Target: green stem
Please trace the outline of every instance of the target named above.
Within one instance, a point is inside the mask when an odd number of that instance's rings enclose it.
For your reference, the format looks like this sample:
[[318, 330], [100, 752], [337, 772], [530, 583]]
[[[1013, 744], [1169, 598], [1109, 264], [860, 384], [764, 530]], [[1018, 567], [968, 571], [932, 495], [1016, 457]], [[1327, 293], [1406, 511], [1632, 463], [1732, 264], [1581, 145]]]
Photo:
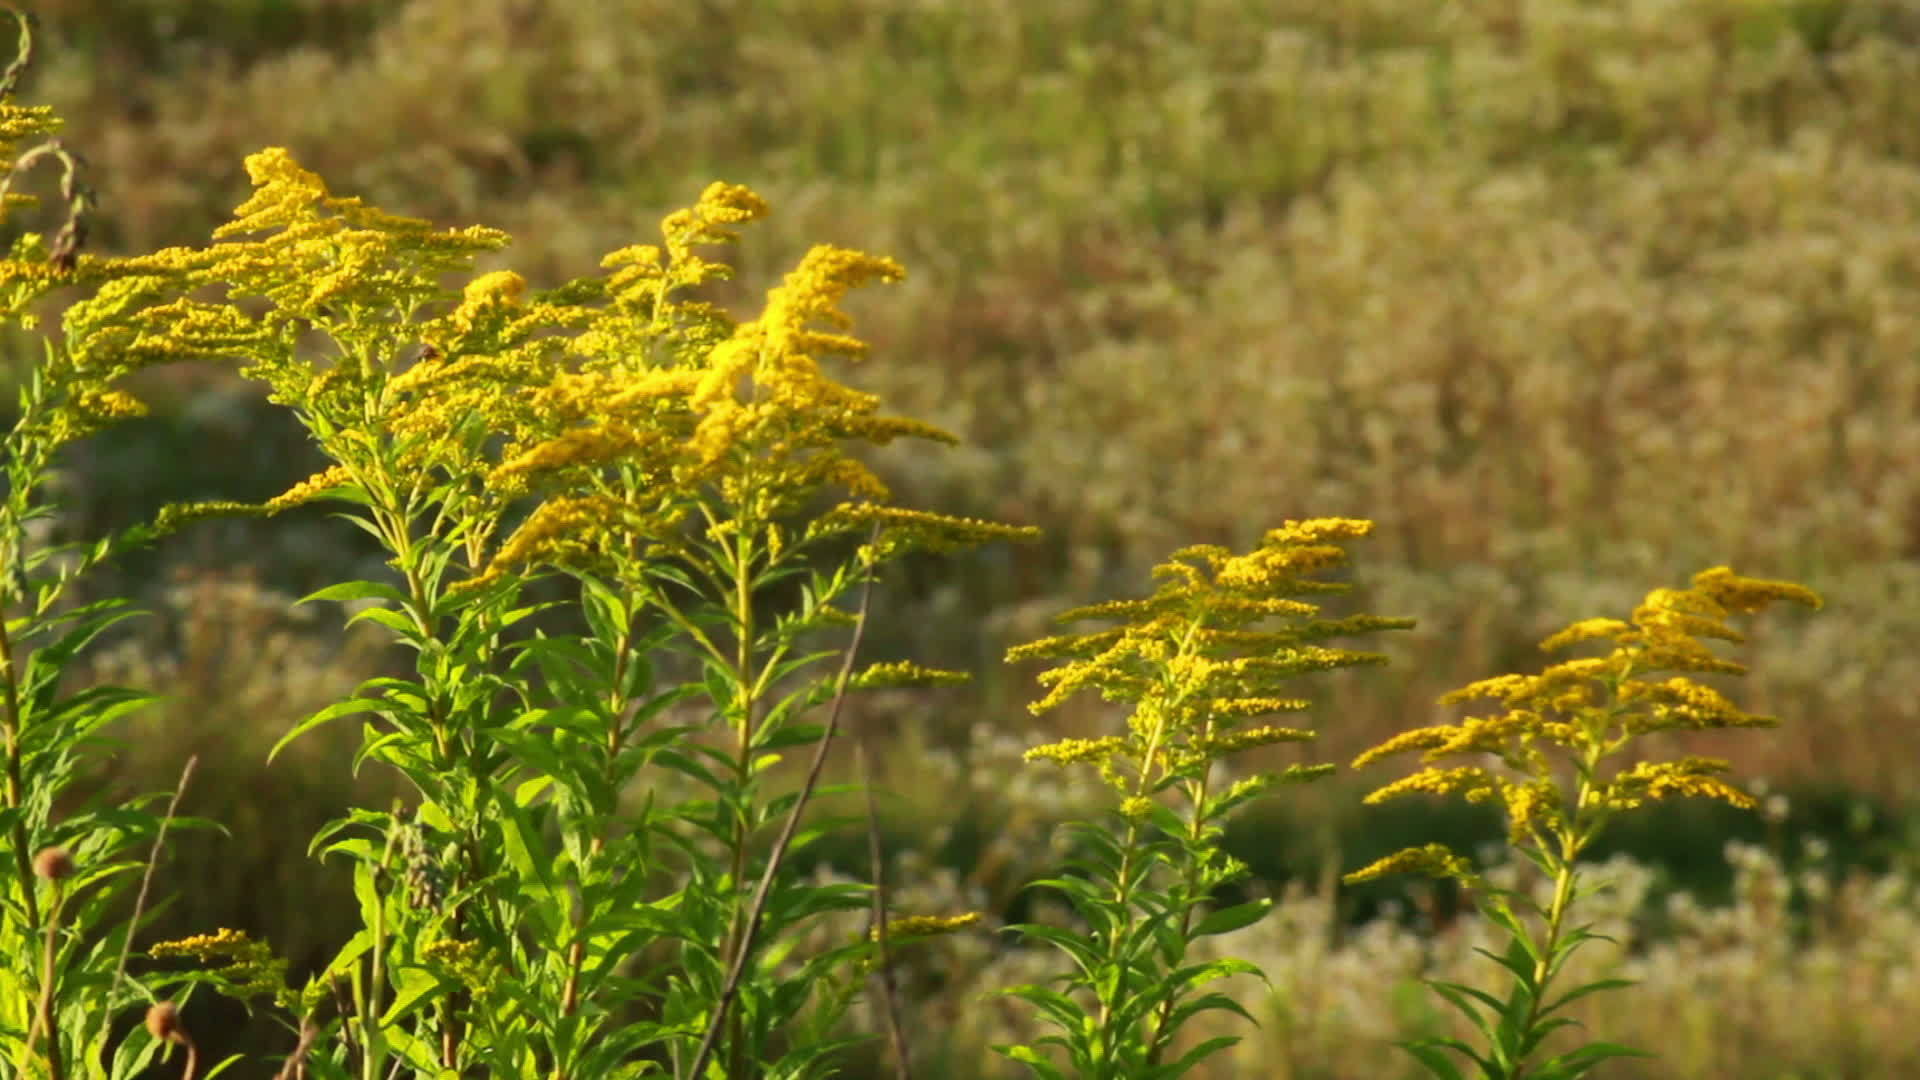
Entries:
[[[7, 810], [23, 810], [24, 787], [19, 740], [22, 722], [22, 711], [13, 661], [14, 649], [7, 626], [8, 619], [4, 605], [0, 605], [0, 690], [4, 691], [5, 718], [4, 729], [7, 756], [5, 777]], [[14, 819], [10, 831], [17, 877], [21, 885], [23, 904], [29, 929], [37, 929], [41, 922], [34, 890], [29, 841], [23, 814]]]
[[[1109, 939], [1110, 957], [1117, 962], [1123, 960], [1117, 950], [1119, 941], [1131, 939], [1134, 922], [1132, 904], [1135, 893], [1136, 857], [1139, 853], [1141, 826], [1135, 818], [1129, 817], [1125, 840], [1122, 846], [1122, 860], [1116, 879], [1114, 900], [1123, 924]], [[1169, 709], [1163, 708], [1158, 712], [1143, 752], [1131, 799], [1147, 798], [1155, 785], [1155, 770], [1161, 765], [1163, 745], [1167, 735]], [[1184, 658], [1190, 654], [1200, 627], [1197, 621], [1188, 625], [1177, 645], [1175, 659]], [[1104, 1033], [1111, 1021], [1117, 1002], [1101, 994], [1098, 1026]], [[1107, 1032], [1106, 1043], [1109, 1053], [1117, 1053], [1124, 1043], [1126, 1033]], [[1178, 706], [1182, 696], [1168, 693], [1168, 706]], [[1163, 669], [1162, 684], [1169, 692], [1174, 688], [1168, 683]]]
[[[739, 523], [730, 554], [733, 573], [732, 604], [737, 638], [733, 661], [737, 720], [735, 772], [736, 790], [731, 794], [734, 834], [730, 855], [730, 883], [733, 899], [724, 962], [726, 970], [744, 970], [750, 945], [743, 885], [747, 870], [747, 850], [753, 826], [750, 807], [752, 776], [752, 742], [757, 684], [754, 674], [751, 551], [745, 523]], [[728, 1014], [729, 1076], [741, 1075], [742, 1055], [738, 1012]]]
[[[697, 1080], [702, 1077], [723, 1025], [729, 1021], [750, 952], [775, 881], [778, 876], [802, 816], [818, 784], [828, 754], [839, 725], [854, 662], [860, 650], [870, 608], [874, 569], [870, 564], [863, 567], [865, 576], [851, 639], [842, 657], [824, 731], [817, 743], [800, 790], [773, 843], [747, 913], [740, 947], [734, 954], [718, 1000], [690, 1067], [684, 1075], [685, 1080]], [[876, 524], [870, 534], [870, 545], [880, 532]], [[744, 1075], [736, 1070], [728, 1076]]]
[[380, 862], [373, 872], [373, 889], [376, 900], [374, 914], [373, 937], [369, 960], [370, 976], [362, 1019], [365, 1048], [362, 1065], [362, 1080], [378, 1080], [384, 1061], [385, 1038], [381, 1025], [381, 1001], [385, 975], [384, 954], [386, 943], [385, 896], [382, 889], [393, 851], [395, 831], [389, 826], [385, 849]]
[[64, 1070], [60, 1053], [59, 1036], [54, 1017], [55, 984], [57, 951], [57, 932], [63, 897], [62, 882], [56, 878], [52, 881], [53, 901], [44, 934], [41, 995], [38, 1004], [35, 1029], [45, 1034], [47, 1040], [46, 1055], [50, 1080], [63, 1080]]
[[[1188, 938], [1197, 901], [1195, 895], [1201, 883], [1197, 867], [1191, 854], [1202, 849], [1205, 832], [1205, 811], [1211, 770], [1208, 769], [1188, 787], [1188, 795], [1193, 808], [1193, 818], [1189, 826], [1187, 846], [1189, 857], [1182, 866], [1186, 902], [1181, 912], [1179, 924], [1179, 937], [1184, 942]], [[1169, 1021], [1178, 999], [1175, 994], [1169, 993], [1163, 999], [1151, 1029], [1152, 1041], [1148, 1051], [1147, 1065], [1157, 1066], [1164, 1051], [1170, 1045], [1176, 1032], [1169, 1029]], [[1203, 730], [1202, 736], [1211, 735], [1212, 725], [1210, 721]]]
[[[1531, 996], [1523, 1021], [1518, 1030], [1530, 1034], [1540, 1019], [1565, 921], [1571, 903], [1576, 877], [1571, 857], [1563, 859], [1556, 872], [1554, 896], [1547, 914], [1546, 932], [1534, 966], [1533, 981], [1534, 992]], [[1526, 1074], [1526, 1061], [1514, 1061], [1511, 1080], [1521, 1080]]]
[[[607, 731], [606, 766], [603, 776], [611, 790], [614, 786], [616, 763], [625, 734], [622, 716], [629, 706], [622, 696], [633, 641], [631, 630], [632, 611], [623, 611], [623, 629], [621, 639], [616, 643], [612, 685], [608, 690], [608, 715], [614, 718]], [[566, 979], [561, 1000], [561, 1016], [572, 1015], [577, 1010], [579, 979], [584, 960], [584, 940], [579, 934], [584, 922], [585, 899], [583, 895], [580, 909], [576, 909], [574, 921], [575, 939], [569, 947]], [[604, 826], [592, 836], [589, 850], [593, 858], [605, 853], [606, 833]]]

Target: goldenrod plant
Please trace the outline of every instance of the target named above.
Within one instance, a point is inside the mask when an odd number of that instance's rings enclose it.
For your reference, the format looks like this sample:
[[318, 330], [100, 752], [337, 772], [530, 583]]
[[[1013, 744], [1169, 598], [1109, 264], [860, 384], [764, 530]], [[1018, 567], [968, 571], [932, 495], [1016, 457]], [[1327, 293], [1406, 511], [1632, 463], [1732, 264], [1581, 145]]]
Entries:
[[1367, 535], [1372, 523], [1348, 518], [1286, 522], [1244, 555], [1210, 544], [1181, 549], [1154, 570], [1160, 584], [1151, 596], [1075, 608], [1058, 616], [1065, 623], [1096, 619], [1120, 623], [1116, 628], [1051, 636], [1011, 649], [1008, 660], [1059, 660], [1039, 677], [1050, 691], [1030, 708], [1041, 714], [1086, 691], [1129, 708], [1122, 732], [1066, 740], [1030, 749], [1030, 761], [1093, 765], [1114, 793], [1106, 820], [1070, 824], [1070, 872], [1034, 883], [1064, 895], [1081, 925], [1024, 924], [1011, 928], [1023, 938], [1056, 947], [1071, 964], [1053, 985], [1024, 985], [1006, 991], [1034, 1008], [1058, 1034], [996, 1049], [1047, 1080], [1172, 1080], [1239, 1040], [1222, 1034], [1186, 1048], [1176, 1041], [1188, 1019], [1217, 1009], [1246, 1015], [1234, 998], [1209, 985], [1224, 977], [1260, 971], [1238, 958], [1195, 960], [1188, 955], [1194, 940], [1247, 927], [1267, 913], [1272, 901], [1262, 898], [1214, 909], [1220, 891], [1246, 878], [1246, 867], [1219, 847], [1224, 821], [1233, 811], [1279, 784], [1308, 781], [1332, 772], [1334, 765], [1298, 765], [1227, 781], [1222, 768], [1231, 756], [1254, 748], [1312, 740], [1313, 730], [1250, 721], [1309, 708], [1309, 701], [1285, 695], [1285, 684], [1304, 674], [1385, 662], [1385, 655], [1326, 647], [1328, 639], [1414, 625], [1410, 619], [1360, 615], [1320, 619], [1318, 605], [1302, 598], [1351, 588], [1316, 576], [1346, 561], [1340, 542]]
[[82, 251], [95, 202], [78, 156], [56, 138], [22, 149], [22, 142], [59, 131], [60, 121], [47, 108], [15, 104], [12, 91], [33, 54], [33, 21], [8, 8], [19, 42], [18, 55], [0, 76], [0, 219], [17, 226], [39, 200], [16, 190], [35, 165], [50, 164], [60, 175], [59, 227], [50, 243], [39, 231], [17, 231], [0, 262], [0, 321], [25, 331], [39, 327], [41, 302], [54, 297], [70, 301], [56, 331], [40, 339], [41, 361], [19, 385], [12, 423], [0, 440], [5, 489], [0, 505], [0, 841], [0, 956], [0, 1056], [12, 1076], [131, 1078], [145, 1068], [160, 1044], [150, 1040], [109, 1038], [119, 1010], [159, 1000], [178, 978], [127, 972], [127, 951], [146, 914], [134, 898], [142, 867], [165, 834], [166, 814], [155, 812], [156, 795], [110, 804], [79, 800], [75, 781], [112, 749], [108, 726], [154, 700], [150, 693], [106, 684], [75, 688], [70, 672], [116, 625], [139, 614], [122, 598], [82, 599], [88, 573], [152, 539], [151, 527], [137, 527], [86, 542], [60, 538], [50, 489], [63, 447], [144, 409], [120, 382], [139, 369], [174, 357], [129, 324], [129, 312], [176, 276], [164, 257], [100, 258]]
[[[164, 524], [332, 500], [388, 551], [399, 582], [353, 581], [314, 593], [388, 629], [418, 657], [413, 678], [379, 678], [300, 724], [282, 742], [347, 715], [368, 716], [360, 758], [397, 768], [419, 793], [413, 806], [351, 812], [313, 840], [317, 852], [351, 858], [365, 927], [305, 992], [276, 995], [322, 1032], [306, 1067], [368, 1078], [485, 1068], [493, 1075], [602, 1076], [652, 1065], [678, 1076], [825, 1076], [849, 1038], [836, 1026], [885, 934], [799, 957], [787, 939], [820, 915], [872, 903], [864, 886], [807, 884], [783, 860], [824, 831], [797, 831], [847, 690], [951, 681], [958, 675], [895, 662], [854, 672], [832, 635], [864, 619], [844, 606], [880, 567], [907, 554], [1031, 536], [1030, 530], [891, 506], [885, 485], [850, 449], [904, 437], [955, 441], [932, 426], [880, 414], [877, 399], [829, 378], [821, 361], [864, 352], [838, 304], [849, 289], [902, 275], [891, 260], [819, 245], [772, 291], [759, 318], [739, 323], [686, 291], [731, 273], [701, 253], [768, 209], [750, 189], [719, 183], [661, 223], [661, 244], [625, 247], [603, 260], [611, 274], [534, 292], [511, 270], [480, 274], [451, 296], [436, 281], [507, 243], [492, 229], [441, 230], [337, 195], [278, 148], [248, 158], [256, 191], [207, 248], [174, 255], [189, 286], [225, 288], [225, 300], [178, 297], [143, 316], [183, 352], [231, 354], [302, 420], [333, 465], [257, 508], [218, 503], [172, 508]], [[775, 765], [796, 749], [814, 752], [798, 791], [773, 783]], [[572, 610], [585, 632], [521, 631], [523, 622]], [[536, 580], [567, 580], [560, 599], [528, 599]], [[298, 344], [317, 332], [332, 354], [318, 364]]]
[[[811, 885], [786, 860], [825, 833], [804, 815], [847, 691], [954, 680], [957, 675], [904, 663], [850, 667], [865, 605], [846, 610], [879, 569], [907, 554], [1031, 536], [1032, 530], [898, 508], [852, 448], [905, 436], [953, 442], [938, 428], [880, 413], [878, 400], [827, 377], [820, 362], [863, 352], [838, 304], [848, 289], [902, 275], [893, 261], [824, 245], [811, 251], [748, 323], [681, 293], [731, 273], [699, 253], [767, 210], [753, 191], [720, 183], [662, 222], [662, 244], [627, 247], [605, 259], [611, 274], [532, 294], [511, 270], [480, 274], [450, 295], [440, 281], [508, 242], [496, 229], [441, 229], [337, 196], [282, 149], [248, 158], [256, 190], [209, 245], [111, 261], [77, 253], [93, 203], [70, 152], [53, 142], [9, 162], [8, 178], [40, 159], [64, 164], [68, 216], [52, 247], [26, 233], [5, 262], [5, 316], [31, 326], [33, 302], [61, 285], [91, 285], [21, 393], [20, 416], [6, 443], [9, 486], [0, 521], [7, 617], [0, 649], [6, 713], [7, 948], [45, 962], [7, 968], [0, 1039], [21, 1071], [92, 1076], [120, 1006], [147, 1001], [150, 1038], [121, 1041], [112, 1075], [136, 1071], [164, 1044], [196, 1049], [166, 985], [199, 984], [285, 1012], [298, 1041], [286, 1068], [322, 1076], [489, 1075], [825, 1075], [851, 1038], [837, 1023], [888, 943], [888, 911], [861, 885]], [[413, 676], [377, 678], [296, 726], [280, 744], [341, 717], [367, 717], [356, 767], [376, 761], [404, 774], [418, 797], [388, 810], [354, 809], [313, 839], [316, 852], [350, 860], [363, 926], [325, 969], [296, 991], [269, 946], [230, 929], [148, 947], [147, 957], [208, 966], [142, 980], [123, 972], [132, 924], [98, 927], [138, 865], [124, 856], [165, 831], [145, 803], [53, 819], [55, 800], [101, 728], [148, 698], [106, 686], [60, 696], [62, 667], [127, 611], [117, 599], [63, 610], [67, 586], [127, 547], [214, 514], [266, 514], [327, 500], [388, 550], [392, 580], [346, 582], [313, 594], [387, 630], [416, 654]], [[185, 358], [236, 360], [304, 423], [332, 465], [268, 503], [169, 506], [156, 524], [79, 549], [47, 544], [45, 478], [58, 447], [140, 407], [113, 383], [145, 364]], [[817, 955], [794, 954], [795, 931], [834, 911], [872, 906], [876, 928]], [[6, 104], [0, 133], [15, 141], [57, 127], [49, 111]], [[919, 913], [901, 940], [966, 924], [965, 914]], [[523, 631], [523, 622], [570, 609], [583, 632]], [[797, 785], [774, 768], [794, 750], [814, 751]], [[530, 601], [528, 587], [544, 577], [570, 583]]]
[[[1550, 881], [1551, 897], [1544, 905], [1525, 892], [1490, 886], [1466, 858], [1437, 843], [1401, 851], [1347, 876], [1351, 883], [1409, 871], [1456, 879], [1474, 892], [1479, 909], [1510, 937], [1503, 954], [1487, 954], [1511, 976], [1505, 997], [1458, 982], [1431, 981], [1432, 989], [1466, 1017], [1486, 1042], [1480, 1047], [1451, 1037], [1404, 1044], [1432, 1075], [1450, 1080], [1573, 1080], [1609, 1059], [1643, 1053], [1613, 1042], [1593, 1041], [1546, 1057], [1546, 1038], [1575, 1022], [1562, 1014], [1566, 1006], [1590, 994], [1631, 984], [1622, 979], [1601, 979], [1566, 989], [1554, 982], [1576, 949], [1601, 936], [1577, 918], [1574, 907], [1585, 896], [1578, 861], [1618, 814], [1665, 798], [1692, 796], [1752, 808], [1754, 799], [1722, 778], [1726, 762], [1696, 755], [1658, 762], [1635, 753], [1638, 743], [1659, 733], [1774, 726], [1776, 719], [1745, 712], [1718, 691], [1687, 677], [1691, 674], [1744, 675], [1745, 666], [1716, 655], [1705, 639], [1745, 640], [1726, 620], [1730, 615], [1759, 612], [1781, 599], [1818, 607], [1821, 599], [1798, 584], [1745, 578], [1718, 566], [1694, 575], [1690, 589], [1655, 588], [1626, 620], [1596, 617], [1576, 622], [1541, 642], [1548, 652], [1595, 640], [1613, 643], [1607, 656], [1565, 660], [1534, 675], [1501, 675], [1446, 694], [1442, 704], [1491, 699], [1503, 712], [1407, 731], [1358, 756], [1355, 768], [1394, 754], [1419, 752], [1425, 767], [1368, 795], [1369, 804], [1411, 794], [1457, 795], [1504, 809], [1510, 844]], [[1476, 763], [1444, 766], [1436, 763], [1460, 759]], [[1469, 1073], [1452, 1054], [1471, 1062]]]

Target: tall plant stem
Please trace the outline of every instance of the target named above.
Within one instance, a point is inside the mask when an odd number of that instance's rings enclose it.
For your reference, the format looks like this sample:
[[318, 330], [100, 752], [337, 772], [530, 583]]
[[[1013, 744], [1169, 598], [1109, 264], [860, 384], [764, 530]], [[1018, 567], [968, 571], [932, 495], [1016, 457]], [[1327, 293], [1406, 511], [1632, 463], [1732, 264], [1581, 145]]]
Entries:
[[[19, 740], [22, 717], [13, 657], [14, 651], [4, 608], [0, 608], [0, 688], [4, 689], [6, 757], [6, 784], [7, 810], [23, 810], [24, 782], [21, 770]], [[17, 878], [21, 885], [23, 905], [29, 927], [37, 929], [40, 923], [37, 899], [31, 883], [33, 879], [29, 840], [23, 815], [15, 818], [10, 830]]]
[[[685, 1074], [686, 1080], [696, 1080], [703, 1074], [738, 992], [773, 885], [811, 795], [816, 788], [839, 723], [854, 660], [862, 642], [869, 612], [873, 580], [871, 567], [867, 568], [851, 642], [843, 656], [827, 721], [801, 789], [777, 837], [749, 908], [738, 946], [733, 953], [720, 996], [692, 1064]], [[878, 538], [878, 524], [870, 535], [869, 546]]]
[[[1202, 816], [1205, 810], [1210, 778], [1209, 773], [1202, 773], [1198, 780], [1192, 783], [1186, 791], [1194, 811], [1188, 834], [1188, 849], [1190, 853], [1200, 847], [1204, 836], [1206, 823]], [[1154, 1025], [1150, 1033], [1152, 1039], [1147, 1056], [1147, 1065], [1158, 1066], [1162, 1053], [1170, 1043], [1175, 1032], [1168, 1028], [1177, 999], [1170, 994], [1161, 1002]], [[1180, 913], [1178, 937], [1184, 942], [1192, 929], [1194, 906], [1190, 901]], [[1190, 857], [1181, 869], [1187, 878], [1187, 888], [1190, 899], [1195, 881], [1195, 867]], [[1210, 736], [1212, 732], [1210, 723], [1204, 734]]]

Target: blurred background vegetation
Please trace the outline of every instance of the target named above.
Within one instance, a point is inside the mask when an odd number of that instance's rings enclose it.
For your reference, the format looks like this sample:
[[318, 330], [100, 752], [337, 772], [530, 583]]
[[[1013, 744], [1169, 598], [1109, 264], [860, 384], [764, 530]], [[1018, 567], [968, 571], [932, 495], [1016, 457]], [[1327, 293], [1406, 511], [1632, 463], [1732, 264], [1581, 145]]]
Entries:
[[[243, 155], [283, 144], [339, 191], [446, 225], [492, 224], [517, 238], [498, 260], [543, 285], [586, 273], [718, 177], [755, 186], [777, 211], [736, 252], [741, 279], [718, 298], [744, 310], [817, 240], [894, 255], [909, 281], [853, 301], [875, 358], [848, 379], [969, 438], [961, 451], [890, 450], [876, 462], [907, 503], [1044, 526], [1047, 542], [928, 567], [893, 583], [874, 620], [879, 651], [981, 672], [970, 692], [888, 699], [868, 720], [894, 734], [886, 781], [903, 860], [953, 896], [1006, 916], [1047, 853], [1037, 838], [1082, 795], [1018, 765], [1031, 675], [997, 662], [1062, 606], [1135, 592], [1169, 548], [1199, 541], [1244, 546], [1287, 517], [1369, 516], [1380, 532], [1356, 547], [1356, 593], [1331, 609], [1417, 616], [1420, 628], [1383, 641], [1393, 666], [1323, 682], [1316, 759], [1340, 760], [1396, 730], [1454, 715], [1432, 701], [1473, 678], [1538, 666], [1537, 640], [1578, 616], [1625, 613], [1644, 592], [1715, 564], [1811, 584], [1829, 609], [1758, 620], [1735, 700], [1788, 721], [1776, 732], [1689, 743], [1767, 781], [1771, 812], [1734, 819], [1681, 807], [1622, 837], [1622, 849], [1660, 872], [1651, 894], [1722, 904], [1743, 895], [1719, 845], [1733, 835], [1771, 850], [1798, 918], [1728, 942], [1881, 941], [1823, 910], [1795, 876], [1804, 862], [1867, 891], [1908, 869], [1920, 753], [1920, 9], [1908, 0], [663, 0], [44, 0], [39, 58], [19, 97], [58, 108], [103, 197], [95, 249], [130, 253], [201, 241], [247, 193]], [[173, 694], [102, 783], [166, 788], [190, 751], [203, 756], [190, 811], [228, 822], [231, 837], [186, 840], [166, 869], [182, 899], [167, 926], [241, 925], [311, 963], [343, 932], [327, 902], [343, 884], [303, 854], [311, 829], [347, 800], [389, 797], [386, 777], [348, 778], [349, 731], [316, 738], [265, 770], [265, 746], [384, 661], [378, 640], [342, 639], [330, 613], [289, 614], [290, 595], [379, 568], [350, 529], [318, 517], [197, 527], [130, 570], [160, 616], [100, 669]], [[229, 372], [152, 372], [153, 417], [93, 442], [69, 462], [64, 495], [79, 531], [130, 521], [171, 499], [268, 496], [315, 467], [300, 431]], [[1409, 840], [1497, 838], [1493, 820], [1426, 806], [1401, 816], [1356, 807], [1372, 775], [1337, 780], [1242, 823], [1234, 845], [1269, 882], [1330, 906], [1313, 940], [1321, 964], [1403, 905], [1408, 926], [1446, 927], [1443, 896], [1333, 893], [1334, 874]], [[1799, 1045], [1758, 1005], [1733, 1017], [1659, 1006], [1608, 1018], [1607, 1036], [1697, 1048], [1647, 1076], [1913, 1076], [1899, 1014], [1836, 1013], [1831, 1041]], [[1302, 1002], [1282, 986], [1239, 1067], [1290, 1077], [1379, 1076], [1390, 1051], [1346, 1038], [1356, 1006]], [[965, 1034], [1002, 1010], [956, 974], [921, 989], [977, 1026], [941, 1019], [948, 1076], [995, 1075]], [[1438, 1022], [1378, 964], [1382, 1037]], [[1920, 1005], [1913, 969], [1888, 962], [1876, 1009]], [[1752, 961], [1789, 996], [1819, 973]], [[17, 370], [39, 347], [17, 335], [0, 341]], [[1084, 731], [1111, 719], [1086, 708], [1056, 723]], [[991, 940], [960, 964], [1004, 962]], [[1671, 984], [1676, 1003], [1723, 991]]]

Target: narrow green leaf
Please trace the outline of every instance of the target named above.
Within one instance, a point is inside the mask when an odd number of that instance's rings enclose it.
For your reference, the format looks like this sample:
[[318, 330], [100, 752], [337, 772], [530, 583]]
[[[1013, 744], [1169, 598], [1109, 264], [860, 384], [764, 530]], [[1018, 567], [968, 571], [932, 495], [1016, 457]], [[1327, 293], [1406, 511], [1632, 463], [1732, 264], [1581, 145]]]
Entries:
[[1048, 1062], [1033, 1049], [1023, 1045], [994, 1045], [993, 1049], [1004, 1056], [1026, 1066], [1037, 1075], [1047, 1080], [1066, 1080], [1065, 1074]]
[[385, 708], [385, 702], [366, 698], [351, 698], [330, 705], [302, 721], [277, 741], [270, 750], [267, 760], [269, 766], [284, 747], [300, 736], [326, 723], [341, 717]]
[[1203, 919], [1192, 931], [1190, 937], [1197, 938], [1227, 933], [1249, 926], [1263, 917], [1272, 907], [1272, 900], [1264, 898], [1250, 902], [1215, 911]]
[[322, 588], [296, 601], [296, 606], [318, 601], [344, 602], [359, 599], [376, 598], [388, 601], [397, 608], [406, 606], [407, 597], [392, 585], [370, 581], [348, 581]]

